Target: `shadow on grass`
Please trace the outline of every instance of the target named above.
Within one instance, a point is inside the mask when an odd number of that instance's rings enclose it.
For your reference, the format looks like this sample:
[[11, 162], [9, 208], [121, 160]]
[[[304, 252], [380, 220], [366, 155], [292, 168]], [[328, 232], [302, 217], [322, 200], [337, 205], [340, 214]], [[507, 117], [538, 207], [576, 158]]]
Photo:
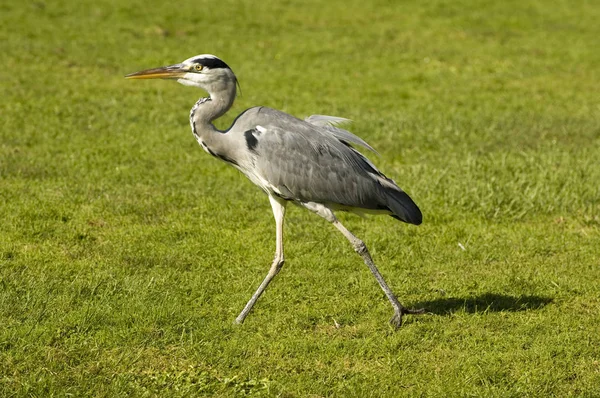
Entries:
[[478, 296], [462, 298], [442, 298], [434, 300], [416, 303], [413, 308], [425, 308], [427, 312], [442, 315], [451, 314], [458, 311], [463, 311], [468, 313], [509, 311], [513, 312], [540, 309], [553, 301], [553, 298], [538, 296], [513, 296], [491, 293], [486, 293]]

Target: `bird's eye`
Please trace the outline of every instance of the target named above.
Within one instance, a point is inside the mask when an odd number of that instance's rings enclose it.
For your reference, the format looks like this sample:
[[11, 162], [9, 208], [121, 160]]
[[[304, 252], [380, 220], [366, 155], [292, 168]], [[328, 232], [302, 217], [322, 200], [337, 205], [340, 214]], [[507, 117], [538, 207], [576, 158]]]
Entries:
[[199, 72], [200, 71], [203, 69], [203, 65], [199, 64], [195, 64], [194, 67], [195, 70]]

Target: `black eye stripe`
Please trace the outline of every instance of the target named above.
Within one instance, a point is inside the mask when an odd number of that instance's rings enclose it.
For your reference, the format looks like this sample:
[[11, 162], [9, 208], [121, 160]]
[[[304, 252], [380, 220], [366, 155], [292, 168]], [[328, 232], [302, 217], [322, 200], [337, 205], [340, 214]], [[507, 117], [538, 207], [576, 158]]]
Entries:
[[203, 65], [203, 66], [211, 69], [224, 68], [230, 69], [228, 65], [224, 62], [221, 60], [217, 58], [197, 58], [192, 61], [196, 63]]

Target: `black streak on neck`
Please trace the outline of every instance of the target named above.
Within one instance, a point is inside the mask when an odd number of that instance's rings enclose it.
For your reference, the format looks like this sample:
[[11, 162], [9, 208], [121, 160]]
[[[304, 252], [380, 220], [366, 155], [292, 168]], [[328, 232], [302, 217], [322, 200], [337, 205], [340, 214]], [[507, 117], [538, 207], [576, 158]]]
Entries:
[[204, 146], [207, 150], [209, 154], [227, 163], [229, 163], [233, 165], [238, 166], [238, 163], [234, 160], [226, 156], [218, 154], [214, 152], [208, 147], [205, 144]]
[[199, 107], [200, 106], [204, 103], [211, 100], [210, 97], [204, 97], [206, 98], [201, 98], [195, 103], [190, 112], [190, 122], [192, 130], [194, 136], [198, 138], [199, 137], [197, 131], [194, 117], [196, 112]]

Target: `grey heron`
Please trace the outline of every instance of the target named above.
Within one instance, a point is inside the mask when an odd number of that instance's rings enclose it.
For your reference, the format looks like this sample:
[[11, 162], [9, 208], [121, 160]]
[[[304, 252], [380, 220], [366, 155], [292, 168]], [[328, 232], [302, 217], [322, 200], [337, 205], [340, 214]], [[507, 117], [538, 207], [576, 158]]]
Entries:
[[286, 205], [290, 202], [310, 210], [330, 222], [343, 234], [366, 264], [387, 296], [394, 310], [394, 314], [390, 322], [397, 328], [401, 326], [403, 314], [422, 314], [424, 309], [409, 309], [402, 306], [376, 267], [365, 244], [348, 230], [335, 216], [334, 211], [345, 211], [357, 213], [385, 214], [407, 223], [418, 225], [422, 223], [422, 214], [416, 204], [393, 180], [388, 178], [375, 167], [372, 162], [350, 145], [358, 145], [374, 151], [364, 140], [337, 126], [348, 119], [319, 115], [314, 115], [302, 120], [283, 112], [263, 106], [249, 108], [238, 116], [228, 130], [220, 131], [211, 123], [226, 113], [232, 106], [236, 96], [237, 78], [229, 66], [214, 55], [202, 54], [173, 65], [140, 71], [125, 76], [130, 79], [173, 79], [184, 85], [201, 88], [210, 95], [198, 100], [192, 108], [189, 117], [194, 137], [206, 152], [238, 169], [267, 194], [274, 214], [276, 229], [276, 242], [275, 257], [267, 275], [236, 319], [236, 323], [242, 323], [258, 299], [284, 265], [283, 228]]

